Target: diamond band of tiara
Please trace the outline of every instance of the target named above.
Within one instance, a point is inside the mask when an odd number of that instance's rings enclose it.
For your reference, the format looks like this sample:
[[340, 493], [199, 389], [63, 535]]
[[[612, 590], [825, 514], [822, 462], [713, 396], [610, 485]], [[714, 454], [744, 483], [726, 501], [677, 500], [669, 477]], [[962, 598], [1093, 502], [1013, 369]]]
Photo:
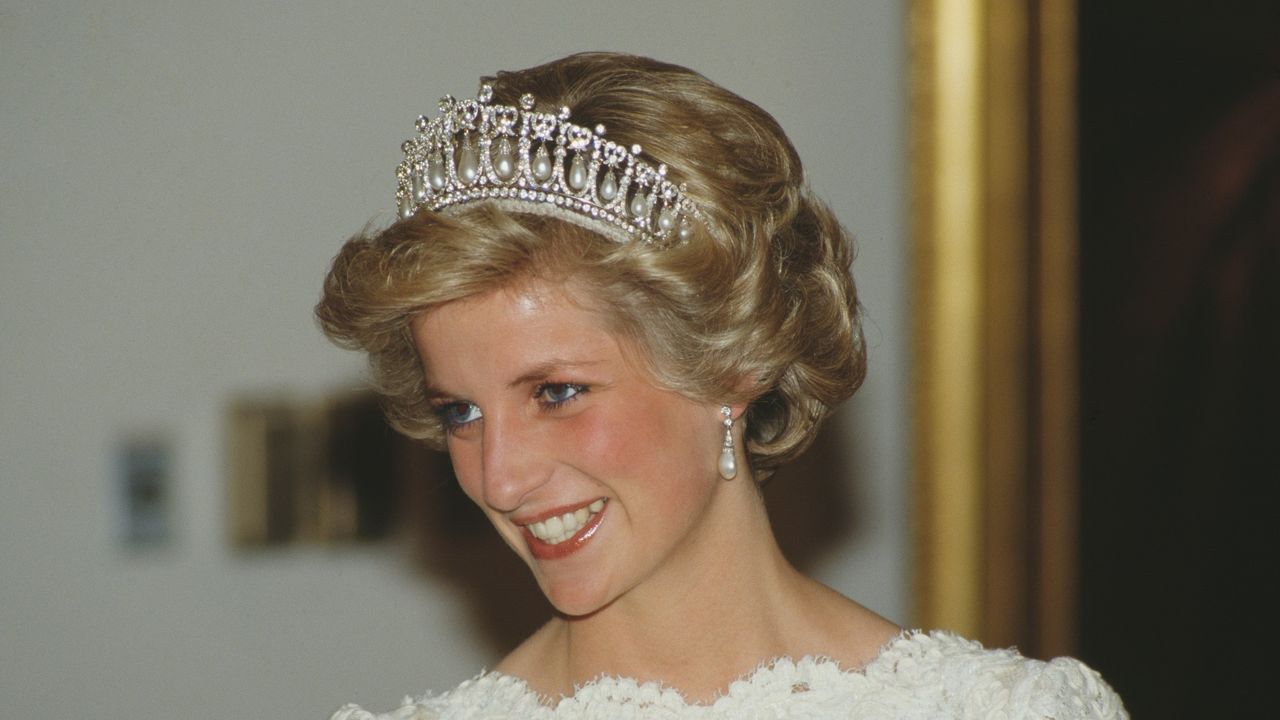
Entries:
[[681, 187], [666, 179], [666, 165], [652, 166], [640, 158], [641, 146], [627, 148], [604, 138], [605, 127], [588, 128], [571, 123], [569, 109], [563, 106], [558, 113], [535, 112], [533, 96], [522, 95], [519, 107], [491, 104], [493, 89], [486, 83], [475, 99], [459, 101], [448, 95], [441, 99], [436, 119], [417, 118], [418, 136], [401, 145], [405, 157], [397, 169], [399, 216], [409, 217], [422, 207], [438, 212], [486, 201], [509, 210], [555, 216], [623, 242], [634, 240], [663, 244], [689, 239], [693, 222], [704, 222], [703, 215]]

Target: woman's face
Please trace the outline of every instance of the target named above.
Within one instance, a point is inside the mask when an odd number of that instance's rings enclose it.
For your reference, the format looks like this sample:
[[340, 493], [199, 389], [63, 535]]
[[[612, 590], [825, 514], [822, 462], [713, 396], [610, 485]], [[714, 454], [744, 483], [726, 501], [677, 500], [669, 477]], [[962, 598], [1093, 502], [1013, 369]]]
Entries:
[[699, 537], [733, 529], [711, 527], [719, 484], [716, 466], [723, 430], [717, 408], [656, 387], [634, 359], [635, 350], [602, 327], [600, 320], [554, 286], [535, 281], [431, 309], [415, 318], [411, 326], [437, 408], [448, 430], [448, 447], [460, 486], [486, 513], [505, 541], [526, 561], [547, 597], [562, 612], [574, 616], [594, 612], [642, 585], [679, 584], [679, 569], [699, 567]]

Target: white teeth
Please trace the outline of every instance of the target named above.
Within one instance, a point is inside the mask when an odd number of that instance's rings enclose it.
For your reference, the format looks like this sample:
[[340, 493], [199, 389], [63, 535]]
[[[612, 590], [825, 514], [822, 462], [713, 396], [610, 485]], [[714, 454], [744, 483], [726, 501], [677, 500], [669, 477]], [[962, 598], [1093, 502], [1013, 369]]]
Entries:
[[555, 545], [563, 542], [574, 535], [587, 524], [591, 516], [603, 509], [605, 501], [601, 499], [575, 511], [534, 523], [528, 526], [529, 531], [538, 539], [550, 545]]
[[569, 535], [573, 534], [580, 526], [575, 514], [573, 513], [566, 513], [560, 517], [563, 527], [564, 534]]
[[559, 517], [552, 517], [545, 521], [546, 529], [549, 536], [554, 537], [560, 536], [564, 531], [563, 520]]

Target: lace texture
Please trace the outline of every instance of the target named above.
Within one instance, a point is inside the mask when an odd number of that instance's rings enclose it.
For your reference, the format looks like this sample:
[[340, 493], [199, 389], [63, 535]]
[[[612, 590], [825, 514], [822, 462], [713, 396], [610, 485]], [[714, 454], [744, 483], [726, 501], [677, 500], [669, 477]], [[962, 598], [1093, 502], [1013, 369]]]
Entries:
[[1096, 672], [1072, 658], [1058, 658], [1049, 662], [1030, 660], [1011, 650], [985, 650], [979, 643], [937, 631], [931, 633], [905, 632], [889, 643], [874, 660], [858, 670], [845, 670], [827, 658], [778, 659], [733, 682], [722, 696], [708, 705], [687, 703], [678, 691], [653, 683], [640, 683], [628, 678], [602, 677], [585, 684], [553, 706], [546, 703], [520, 679], [494, 672], [484, 673], [444, 693], [405, 699], [400, 709], [377, 715], [350, 704], [338, 710], [330, 720], [629, 720], [638, 718], [669, 720], [747, 720], [847, 718], [861, 720], [1128, 720], [1120, 699]]

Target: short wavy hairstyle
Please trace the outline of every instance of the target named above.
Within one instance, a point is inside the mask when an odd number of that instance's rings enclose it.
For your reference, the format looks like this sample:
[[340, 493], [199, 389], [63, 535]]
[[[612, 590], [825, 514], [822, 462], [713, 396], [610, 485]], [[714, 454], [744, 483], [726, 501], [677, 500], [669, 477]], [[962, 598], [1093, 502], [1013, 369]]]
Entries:
[[809, 446], [822, 420], [860, 385], [865, 373], [865, 349], [856, 294], [850, 271], [853, 254], [850, 238], [829, 209], [807, 187], [799, 157], [777, 122], [764, 110], [686, 68], [632, 55], [584, 52], [526, 70], [500, 73], [490, 79], [496, 103], [515, 104], [523, 93], [531, 93], [542, 107], [568, 106], [577, 125], [605, 124], [611, 139], [623, 145], [640, 144], [651, 161], [668, 165], [670, 179], [683, 184], [706, 217], [688, 241], [666, 247], [617, 242], [553, 217], [514, 212], [479, 203], [444, 214], [421, 210], [381, 231], [368, 231], [348, 240], [333, 262], [315, 313], [325, 333], [339, 345], [368, 352], [373, 380], [392, 426], [410, 437], [443, 445], [444, 431], [427, 398], [427, 381], [409, 329], [412, 318], [434, 307], [535, 278], [576, 287], [576, 299], [599, 314], [608, 329], [631, 341], [656, 384], [699, 401], [722, 403], [747, 402], [744, 434], [748, 460], [758, 481]]

